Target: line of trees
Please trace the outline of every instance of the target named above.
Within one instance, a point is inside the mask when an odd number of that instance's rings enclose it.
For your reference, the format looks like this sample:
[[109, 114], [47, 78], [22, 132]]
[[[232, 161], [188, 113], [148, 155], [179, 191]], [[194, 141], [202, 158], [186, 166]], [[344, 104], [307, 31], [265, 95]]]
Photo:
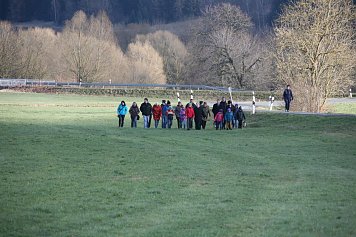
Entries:
[[106, 11], [113, 23], [140, 23], [144, 22], [149, 23], [165, 23], [187, 19], [188, 18], [200, 16], [205, 7], [209, 5], [216, 5], [225, 2], [238, 6], [251, 17], [257, 28], [262, 28], [271, 25], [272, 20], [276, 17], [280, 4], [286, 2], [286, 0], [99, 0], [26, 0], [2, 0], [0, 3], [0, 19], [20, 22], [36, 20], [51, 21], [61, 24], [72, 17], [75, 12], [81, 10], [89, 15], [96, 14], [100, 11]]
[[120, 47], [115, 29], [105, 12], [101, 11], [96, 15], [87, 16], [83, 11], [76, 12], [71, 20], [67, 21], [62, 31], [58, 32], [45, 28], [14, 29], [10, 23], [1, 22], [1, 43], [4, 44], [2, 56], [7, 57], [0, 61], [0, 77], [31, 78], [64, 81], [91, 82], [99, 82], [164, 83], [177, 84], [181, 83], [231, 86], [239, 88], [258, 88], [265, 89], [271, 87], [265, 69], [271, 61], [265, 52], [264, 42], [252, 34], [252, 20], [236, 6], [229, 4], [223, 4], [211, 8], [207, 8], [200, 20], [189, 22], [190, 26], [188, 30], [190, 37], [184, 44], [178, 36], [168, 31], [161, 30], [135, 35], [124, 49]]
[[355, 9], [352, 0], [302, 0], [285, 6], [281, 15], [277, 21], [273, 33], [262, 35], [256, 35], [251, 18], [236, 5], [224, 4], [208, 7], [197, 20], [189, 21], [185, 40], [168, 31], [162, 30], [140, 30], [145, 33], [130, 36], [126, 46], [122, 49], [118, 41], [124, 31], [117, 32], [105, 12], [101, 11], [96, 15], [87, 16], [83, 11], [76, 12], [71, 20], [67, 21], [61, 33], [46, 28], [14, 29], [10, 23], [0, 22], [0, 77], [15, 78], [31, 78], [64, 81], [91, 82], [119, 82], [141, 83], [200, 84], [226, 86], [231, 86], [236, 88], [260, 90], [273, 89], [290, 84], [294, 88], [296, 104], [301, 111], [322, 112], [327, 96], [351, 86], [355, 77]]

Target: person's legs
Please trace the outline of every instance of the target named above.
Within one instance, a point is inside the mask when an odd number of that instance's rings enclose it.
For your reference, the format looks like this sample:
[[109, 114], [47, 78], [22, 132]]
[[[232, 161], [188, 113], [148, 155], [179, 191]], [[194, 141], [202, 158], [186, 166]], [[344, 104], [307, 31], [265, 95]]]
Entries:
[[228, 129], [231, 130], [232, 128], [232, 122], [230, 121], [228, 121], [227, 124]]
[[148, 128], [149, 118], [149, 116], [143, 115], [144, 121], [144, 128]]
[[158, 128], [159, 120], [155, 120], [155, 128]]
[[202, 128], [205, 129], [206, 127], [206, 125], [207, 121], [203, 120], [202, 123]]
[[242, 129], [242, 120], [238, 120], [238, 128], [241, 129]]
[[166, 115], [162, 115], [162, 128], [166, 128], [167, 126], [167, 116]]
[[123, 127], [124, 125], [124, 121], [125, 115], [120, 115], [119, 118], [119, 127]]
[[136, 116], [133, 120], [133, 127], [136, 128], [137, 128], [137, 118]]
[[186, 122], [186, 120], [182, 120], [181, 123], [182, 128], [185, 129], [186, 129], [187, 120]]
[[149, 117], [148, 128], [152, 127], [151, 126], [152, 114], [150, 114]]
[[285, 111], [288, 112], [289, 112], [290, 105], [290, 101], [289, 100], [285, 100]]

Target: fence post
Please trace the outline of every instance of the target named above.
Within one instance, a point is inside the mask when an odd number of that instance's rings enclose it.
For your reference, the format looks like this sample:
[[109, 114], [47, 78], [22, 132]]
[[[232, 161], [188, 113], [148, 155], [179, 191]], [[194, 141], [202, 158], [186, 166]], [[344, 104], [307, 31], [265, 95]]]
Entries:
[[228, 87], [228, 90], [230, 95], [230, 99], [233, 104], [232, 91], [231, 87]]
[[350, 88], [349, 90], [350, 94], [349, 95], [351, 99], [353, 97], [352, 93], [352, 89]]
[[272, 111], [273, 109], [273, 104], [275, 99], [274, 96], [270, 95], [269, 98], [270, 105], [270, 109], [268, 110]]
[[178, 102], [182, 101], [180, 99], [180, 95], [178, 91], [177, 94], [177, 98]]
[[256, 110], [256, 108], [255, 103], [256, 105], [255, 98], [255, 93], [253, 90], [252, 95], [253, 93], [252, 104], [252, 114], [255, 114]]
[[194, 98], [193, 94], [193, 90], [191, 90], [190, 98], [193, 100]]

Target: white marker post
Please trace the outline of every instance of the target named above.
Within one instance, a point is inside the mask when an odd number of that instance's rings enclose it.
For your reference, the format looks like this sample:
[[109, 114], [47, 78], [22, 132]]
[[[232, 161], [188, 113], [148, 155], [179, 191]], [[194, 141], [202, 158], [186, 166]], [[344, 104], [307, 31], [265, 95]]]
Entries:
[[180, 99], [180, 95], [178, 91], [177, 94], [177, 98], [178, 102], [182, 101]]
[[228, 87], [228, 90], [230, 95], [230, 99], [233, 105], [232, 91], [231, 87]]
[[351, 99], [353, 97], [352, 93], [352, 89], [350, 88], [349, 90], [350, 94], [349, 95]]
[[192, 99], [194, 99], [193, 93], [193, 90], [191, 90], [190, 99], [194, 100]]
[[252, 94], [253, 94], [252, 103], [252, 114], [255, 114], [256, 112], [256, 106], [255, 97], [255, 93], [254, 90]]
[[274, 96], [270, 95], [272, 96], [269, 96], [270, 105], [270, 109], [268, 110], [272, 111], [273, 110], [273, 106], [274, 100], [275, 99]]

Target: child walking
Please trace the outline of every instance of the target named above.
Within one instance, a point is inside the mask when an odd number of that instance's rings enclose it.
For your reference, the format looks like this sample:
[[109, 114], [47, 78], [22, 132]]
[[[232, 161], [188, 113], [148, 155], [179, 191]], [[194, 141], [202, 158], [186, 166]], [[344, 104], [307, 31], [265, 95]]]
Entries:
[[216, 115], [214, 119], [214, 121], [216, 125], [216, 130], [220, 129], [220, 131], [223, 127], [223, 123], [224, 117], [223, 111], [221, 108], [218, 113]]
[[181, 128], [186, 129], [187, 127], [187, 120], [185, 108], [182, 105], [181, 111], [180, 109], [180, 113], [179, 115]]
[[234, 118], [233, 112], [232, 112], [231, 108], [228, 108], [224, 118], [226, 123], [226, 129], [231, 130], [232, 130], [232, 125]]
[[167, 111], [166, 114], [167, 112], [167, 117], [168, 121], [167, 122], [169, 123], [167, 123], [169, 130], [172, 126], [172, 124], [173, 118], [175, 114], [175, 113], [171, 106], [169, 106]]

